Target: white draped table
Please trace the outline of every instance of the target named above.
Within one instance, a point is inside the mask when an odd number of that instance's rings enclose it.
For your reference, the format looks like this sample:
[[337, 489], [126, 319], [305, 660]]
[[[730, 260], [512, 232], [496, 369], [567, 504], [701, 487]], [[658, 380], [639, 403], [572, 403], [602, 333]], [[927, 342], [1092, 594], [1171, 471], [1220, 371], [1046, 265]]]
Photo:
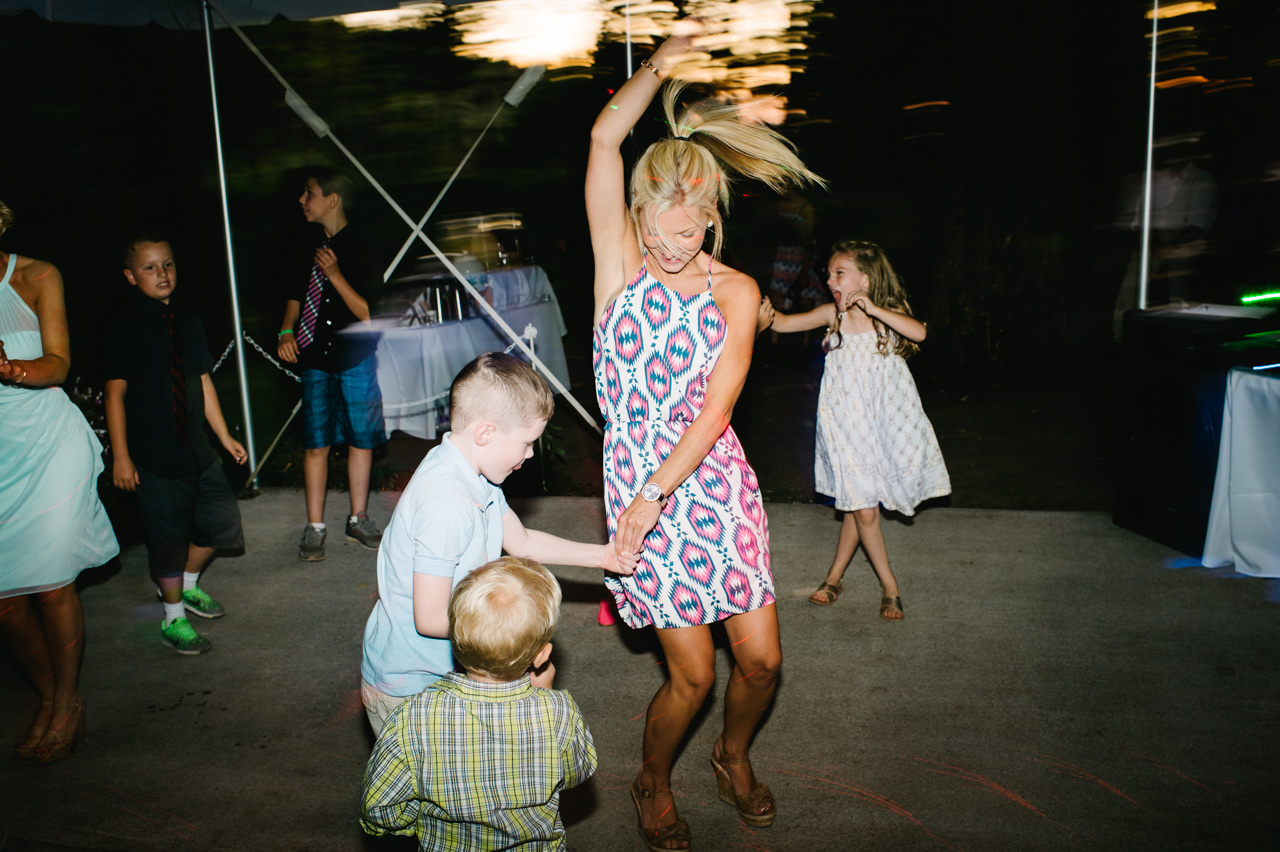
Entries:
[[[507, 350], [512, 341], [486, 316], [420, 326], [382, 328], [378, 351], [378, 381], [382, 393], [387, 436], [397, 429], [419, 438], [434, 439], [437, 435], [437, 411], [447, 407], [449, 386], [460, 369], [483, 352]], [[562, 338], [567, 330], [554, 293], [541, 267], [520, 267], [491, 271], [488, 276], [493, 292], [495, 308], [516, 333], [521, 336], [530, 324], [538, 331], [531, 348], [565, 386], [570, 385]], [[511, 353], [523, 357], [518, 347]]]
[[1267, 577], [1280, 577], [1280, 374], [1280, 370], [1265, 371], [1236, 367], [1228, 373], [1219, 454], [1202, 561], [1207, 568], [1232, 564], [1238, 573]]

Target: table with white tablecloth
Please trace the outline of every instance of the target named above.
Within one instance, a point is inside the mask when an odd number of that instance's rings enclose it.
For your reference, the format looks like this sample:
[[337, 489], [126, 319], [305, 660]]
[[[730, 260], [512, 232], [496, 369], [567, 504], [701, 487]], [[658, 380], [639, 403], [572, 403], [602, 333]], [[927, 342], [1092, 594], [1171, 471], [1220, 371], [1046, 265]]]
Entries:
[[[418, 438], [433, 439], [437, 436], [437, 412], [447, 408], [449, 385], [463, 366], [485, 351], [504, 351], [512, 344], [507, 336], [486, 314], [481, 316], [426, 325], [382, 329], [378, 350], [378, 381], [382, 393], [387, 436], [397, 429]], [[566, 329], [555, 294], [541, 268], [532, 266], [492, 270], [488, 276], [494, 307], [517, 334], [522, 336], [530, 325], [537, 331], [532, 346], [534, 353], [567, 388], [569, 380], [562, 339]], [[511, 353], [524, 357], [517, 347]]]
[[1258, 370], [1236, 367], [1228, 373], [1219, 455], [1202, 560], [1204, 566], [1215, 567], [1231, 564], [1239, 574], [1280, 578], [1280, 369]]

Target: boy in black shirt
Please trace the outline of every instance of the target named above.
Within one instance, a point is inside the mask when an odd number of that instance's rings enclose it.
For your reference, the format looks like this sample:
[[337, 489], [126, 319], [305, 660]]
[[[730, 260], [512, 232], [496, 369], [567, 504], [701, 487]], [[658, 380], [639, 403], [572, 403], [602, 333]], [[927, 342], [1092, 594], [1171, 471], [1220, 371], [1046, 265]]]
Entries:
[[346, 211], [353, 197], [353, 184], [342, 172], [326, 167], [314, 167], [298, 200], [306, 221], [319, 225], [322, 232], [315, 235], [318, 246], [288, 286], [290, 290], [278, 343], [278, 355], [284, 361], [301, 364], [305, 453], [304, 477], [308, 522], [299, 545], [299, 558], [305, 561], [324, 560], [326, 531], [324, 514], [330, 446], [337, 443], [347, 443], [350, 511], [345, 531], [347, 539], [376, 551], [383, 535], [366, 513], [373, 452], [385, 439], [382, 400], [377, 382], [376, 335], [361, 332], [369, 325], [370, 307], [383, 282], [368, 240], [348, 221]]
[[242, 549], [243, 537], [238, 506], [203, 427], [207, 421], [222, 446], [242, 465], [248, 457], [244, 447], [229, 434], [210, 375], [212, 362], [201, 320], [192, 310], [170, 301], [176, 285], [176, 265], [168, 241], [141, 237], [126, 248], [124, 277], [137, 290], [116, 322], [116, 341], [107, 353], [105, 403], [113, 462], [113, 482], [121, 489], [137, 492], [150, 568], [164, 603], [161, 643], [183, 655], [207, 652], [212, 645], [195, 631], [183, 611], [213, 619], [226, 614], [222, 606], [198, 586], [199, 575], [218, 549]]

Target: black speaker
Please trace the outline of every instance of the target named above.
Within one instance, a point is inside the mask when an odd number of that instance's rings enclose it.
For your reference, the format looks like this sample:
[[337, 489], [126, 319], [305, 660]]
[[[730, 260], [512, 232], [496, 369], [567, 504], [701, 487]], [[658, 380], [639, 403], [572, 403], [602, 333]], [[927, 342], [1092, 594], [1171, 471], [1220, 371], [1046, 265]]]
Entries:
[[1276, 328], [1277, 313], [1265, 318], [1189, 318], [1173, 312], [1130, 311], [1125, 315], [1115, 399], [1116, 423], [1116, 471], [1113, 519], [1116, 524], [1196, 558], [1202, 554], [1217, 463], [1227, 373], [1233, 366], [1253, 366], [1280, 361], [1276, 335], [1267, 334]]

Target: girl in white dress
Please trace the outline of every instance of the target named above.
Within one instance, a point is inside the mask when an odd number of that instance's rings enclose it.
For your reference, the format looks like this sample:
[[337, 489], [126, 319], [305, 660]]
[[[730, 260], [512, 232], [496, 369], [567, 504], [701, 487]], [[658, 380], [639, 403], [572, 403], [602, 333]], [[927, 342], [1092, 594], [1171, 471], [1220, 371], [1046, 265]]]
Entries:
[[860, 542], [882, 586], [880, 617], [901, 622], [903, 612], [898, 582], [890, 566], [880, 522], [880, 506], [910, 516], [920, 502], [950, 493], [950, 481], [932, 426], [925, 415], [905, 358], [917, 351], [926, 334], [926, 325], [913, 316], [904, 290], [881, 248], [871, 242], [844, 240], [834, 244], [826, 281], [835, 301], [796, 315], [774, 313], [768, 302], [762, 304], [761, 325], [785, 333], [826, 327], [826, 364], [819, 396], [815, 466], [815, 490], [834, 498], [836, 508], [844, 513], [836, 553], [826, 578], [808, 600], [817, 605], [832, 605], [842, 591], [842, 578]]

